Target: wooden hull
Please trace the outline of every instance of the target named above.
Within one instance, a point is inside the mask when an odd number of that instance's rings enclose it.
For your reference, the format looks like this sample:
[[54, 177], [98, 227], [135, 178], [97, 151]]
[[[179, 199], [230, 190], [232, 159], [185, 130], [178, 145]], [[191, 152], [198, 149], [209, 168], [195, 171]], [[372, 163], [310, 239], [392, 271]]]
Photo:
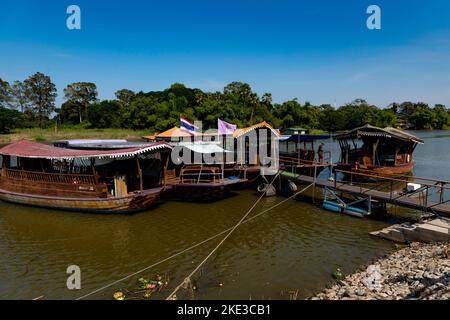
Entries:
[[53, 209], [71, 211], [76, 211], [98, 213], [128, 213], [140, 211], [147, 209], [157, 201], [165, 187], [160, 187], [129, 194], [127, 196], [114, 198], [81, 198], [59, 197], [38, 195], [34, 195], [12, 192], [4, 189], [0, 189], [0, 200], [18, 204]]
[[238, 179], [220, 183], [197, 183], [199, 184], [194, 183], [190, 184], [186, 183], [180, 184], [182, 183], [171, 185], [166, 195], [167, 199], [173, 200], [195, 202], [211, 202], [219, 200], [233, 195], [233, 190], [238, 189], [247, 183], [247, 179]]
[[337, 164], [335, 168], [338, 170], [350, 171], [354, 171], [356, 173], [364, 173], [369, 175], [373, 175], [380, 176], [380, 178], [370, 177], [366, 177], [359, 175], [353, 175], [352, 179], [355, 181], [375, 181], [382, 180], [383, 176], [392, 177], [396, 177], [406, 175], [412, 172], [414, 166], [414, 162], [411, 162], [403, 165], [391, 166], [369, 166], [363, 169], [356, 169], [354, 165], [348, 164]]

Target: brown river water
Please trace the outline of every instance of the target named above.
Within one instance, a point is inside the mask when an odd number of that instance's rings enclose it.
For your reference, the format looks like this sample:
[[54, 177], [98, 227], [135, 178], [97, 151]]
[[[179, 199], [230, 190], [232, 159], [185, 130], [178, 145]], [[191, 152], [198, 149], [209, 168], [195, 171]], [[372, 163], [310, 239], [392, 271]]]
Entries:
[[[253, 190], [242, 190], [231, 197], [214, 203], [202, 204], [175, 202], [166, 202], [151, 210], [129, 216], [74, 213], [26, 207], [0, 202], [0, 299], [31, 299], [42, 295], [46, 299], [74, 299], [161, 260], [233, 226], [259, 197]], [[265, 214], [239, 227], [195, 277], [198, 289], [194, 299], [289, 299], [289, 291], [299, 291], [298, 298], [304, 298], [324, 288], [332, 279], [331, 275], [339, 266], [344, 273], [353, 272], [360, 266], [395, 249], [392, 242], [371, 237], [368, 233], [388, 225], [389, 221], [359, 219], [324, 211], [317, 205], [292, 200]], [[220, 237], [93, 295], [89, 299], [111, 299], [114, 292], [122, 288], [134, 288], [139, 277], [150, 277], [156, 274], [168, 274], [170, 278], [167, 294], [188, 275], [219, 241]], [[415, 175], [450, 180], [450, 131], [417, 132], [426, 142], [415, 150]], [[78, 265], [81, 269], [81, 290], [68, 290], [66, 286], [68, 265]], [[256, 214], [284, 199], [278, 196], [263, 199], [252, 214]], [[336, 158], [337, 150], [335, 143], [326, 143], [327, 147], [333, 149]], [[179, 298], [190, 298], [186, 292], [180, 292]]]

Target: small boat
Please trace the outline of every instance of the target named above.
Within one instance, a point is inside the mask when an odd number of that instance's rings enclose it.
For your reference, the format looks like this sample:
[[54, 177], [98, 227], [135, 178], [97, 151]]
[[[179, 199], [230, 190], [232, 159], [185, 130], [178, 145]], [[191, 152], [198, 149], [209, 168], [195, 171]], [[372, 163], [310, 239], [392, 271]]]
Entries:
[[155, 143], [149, 146], [110, 150], [81, 150], [60, 148], [31, 141], [21, 140], [1, 148], [2, 164], [0, 178], [0, 200], [26, 205], [63, 210], [104, 213], [128, 213], [147, 209], [159, 199], [161, 194], [167, 187], [165, 183], [165, 168], [164, 164], [169, 156], [170, 146], [163, 142]]
[[[351, 177], [355, 181], [369, 182], [381, 180], [383, 176], [396, 177], [410, 173], [414, 169], [413, 152], [418, 144], [424, 144], [423, 140], [415, 136], [400, 130], [390, 127], [380, 128], [369, 125], [368, 125], [338, 134], [334, 137], [339, 143], [341, 150], [340, 162], [336, 164], [336, 169], [342, 171], [347, 178]], [[352, 172], [357, 174], [352, 175]]]

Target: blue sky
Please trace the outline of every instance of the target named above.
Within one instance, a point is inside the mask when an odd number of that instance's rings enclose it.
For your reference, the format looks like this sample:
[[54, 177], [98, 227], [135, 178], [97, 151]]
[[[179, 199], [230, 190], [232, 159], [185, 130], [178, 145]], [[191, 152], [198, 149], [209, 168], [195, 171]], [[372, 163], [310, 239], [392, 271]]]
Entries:
[[[179, 82], [208, 91], [220, 90], [231, 81], [247, 81], [257, 93], [271, 92], [276, 102], [297, 98], [302, 102], [341, 104], [360, 98], [383, 107], [392, 102], [408, 100], [450, 105], [450, 1], [444, 0], [389, 0], [279, 1], [255, 0], [227, 1], [197, 0], [171, 1], [133, 0], [121, 1], [65, 0], [49, 1], [2, 0], [0, 4], [0, 77], [8, 81], [21, 80], [38, 71], [48, 74], [57, 85], [59, 95], [58, 104], [62, 101], [63, 89], [69, 82], [90, 81], [97, 83], [100, 98], [113, 98], [116, 90], [123, 88], [146, 91], [164, 89], [174, 82]], [[366, 26], [366, 8], [372, 4], [380, 5], [382, 12], [382, 30], [368, 30]], [[66, 8], [74, 3], [81, 8], [81, 30], [68, 30], [66, 26]]]

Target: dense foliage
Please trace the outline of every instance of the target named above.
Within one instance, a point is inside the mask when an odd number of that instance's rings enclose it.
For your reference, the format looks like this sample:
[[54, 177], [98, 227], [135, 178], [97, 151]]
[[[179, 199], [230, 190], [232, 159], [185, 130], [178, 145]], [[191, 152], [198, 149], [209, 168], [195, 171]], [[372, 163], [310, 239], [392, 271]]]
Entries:
[[65, 100], [60, 109], [55, 109], [56, 89], [49, 77], [39, 72], [22, 82], [16, 81], [11, 85], [0, 78], [0, 131], [5, 132], [17, 127], [54, 125], [56, 121], [60, 124], [69, 125], [78, 125], [82, 123], [83, 127], [105, 128], [147, 129], [151, 131], [162, 131], [179, 124], [179, 117], [183, 116], [191, 120], [203, 120], [203, 129], [215, 128], [218, 118], [242, 127], [254, 124], [265, 120], [277, 128], [300, 127], [331, 132], [354, 128], [368, 123], [380, 127], [391, 126], [412, 129], [447, 129], [450, 125], [450, 110], [443, 105], [430, 106], [421, 102], [416, 103], [412, 102], [394, 103], [384, 108], [378, 108], [362, 99], [358, 99], [337, 108], [327, 104], [316, 106], [308, 102], [302, 103], [295, 99], [280, 103], [273, 103], [271, 93], [265, 93], [260, 96], [251, 90], [250, 85], [240, 82], [231, 82], [220, 92], [204, 92], [199, 89], [188, 88], [182, 84], [176, 83], [169, 88], [162, 91], [140, 92], [136, 93], [127, 89], [117, 90], [115, 100], [97, 101], [97, 88], [94, 83], [80, 82], [69, 84], [64, 90]]

